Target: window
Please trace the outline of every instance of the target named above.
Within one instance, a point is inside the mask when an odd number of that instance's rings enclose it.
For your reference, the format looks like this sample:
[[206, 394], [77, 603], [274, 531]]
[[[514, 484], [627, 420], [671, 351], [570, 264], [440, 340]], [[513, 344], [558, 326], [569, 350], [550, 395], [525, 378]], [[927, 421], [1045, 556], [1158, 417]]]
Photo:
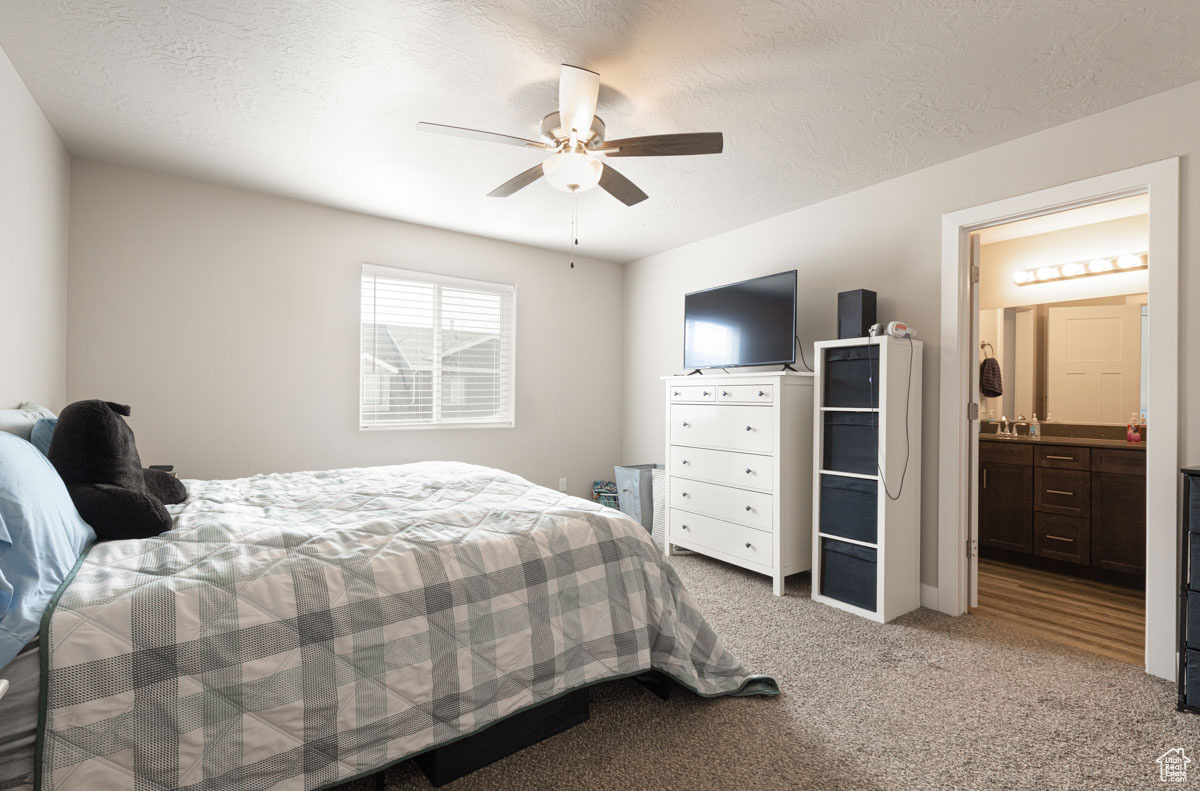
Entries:
[[373, 265], [363, 265], [361, 288], [360, 390], [360, 427], [365, 429], [444, 426], [512, 426], [514, 422], [514, 362], [515, 288], [509, 285], [459, 279]]

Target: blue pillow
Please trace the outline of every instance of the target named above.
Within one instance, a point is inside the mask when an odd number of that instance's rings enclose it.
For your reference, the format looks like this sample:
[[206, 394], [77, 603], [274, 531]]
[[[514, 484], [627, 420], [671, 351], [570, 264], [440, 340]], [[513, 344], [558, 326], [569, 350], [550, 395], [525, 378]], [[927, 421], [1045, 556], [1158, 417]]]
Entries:
[[35, 447], [44, 455], [48, 457], [49, 448], [51, 441], [54, 429], [58, 421], [57, 417], [44, 418], [37, 419], [32, 429], [30, 440]]
[[95, 540], [95, 532], [80, 517], [63, 482], [49, 460], [27, 441], [11, 434], [0, 433], [0, 666], [5, 665], [38, 634], [41, 618], [51, 598], [68, 576], [78, 559]]

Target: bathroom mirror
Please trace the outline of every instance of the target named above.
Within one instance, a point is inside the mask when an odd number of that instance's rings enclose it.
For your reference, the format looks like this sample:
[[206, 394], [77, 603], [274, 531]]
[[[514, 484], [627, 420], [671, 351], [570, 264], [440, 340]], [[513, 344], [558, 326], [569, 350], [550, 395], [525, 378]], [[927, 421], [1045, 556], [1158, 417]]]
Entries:
[[1004, 308], [980, 311], [981, 358], [993, 355], [999, 360], [1003, 379], [1003, 396], [982, 399], [981, 414], [984, 420], [1038, 416], [1040, 420], [1077, 424], [1122, 425], [1146, 407], [1148, 305], [1145, 293]]

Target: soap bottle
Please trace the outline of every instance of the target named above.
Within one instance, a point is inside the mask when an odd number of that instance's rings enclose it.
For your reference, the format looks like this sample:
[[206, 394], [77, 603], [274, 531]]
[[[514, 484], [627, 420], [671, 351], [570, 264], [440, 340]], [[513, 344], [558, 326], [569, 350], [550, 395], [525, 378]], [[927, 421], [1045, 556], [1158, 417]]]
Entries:
[[1041, 426], [1036, 413], [1033, 413], [1028, 428], [1028, 435], [1030, 439], [1040, 438], [1041, 434]]
[[1137, 412], [1131, 413], [1131, 414], [1127, 428], [1127, 443], [1134, 443], [1140, 441], [1136, 438], [1135, 440], [1137, 428]]

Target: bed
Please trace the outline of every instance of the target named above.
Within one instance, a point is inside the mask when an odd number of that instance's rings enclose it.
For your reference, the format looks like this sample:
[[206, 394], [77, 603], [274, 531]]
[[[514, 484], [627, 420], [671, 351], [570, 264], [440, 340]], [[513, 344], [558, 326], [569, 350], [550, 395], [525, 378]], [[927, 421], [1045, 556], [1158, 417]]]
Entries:
[[655, 670], [702, 696], [777, 694], [773, 680], [748, 674], [713, 632], [643, 527], [618, 512], [529, 483], [507, 472], [460, 463], [430, 462], [396, 466], [273, 475], [228, 481], [188, 481], [188, 500], [172, 508], [173, 529], [155, 539], [98, 543], [82, 558], [44, 617], [40, 641], [41, 735], [36, 756], [28, 750], [29, 694], [0, 700], [0, 719], [24, 722], [24, 735], [0, 755], [0, 788], [36, 785], [42, 790], [328, 788], [381, 769], [592, 684]]

